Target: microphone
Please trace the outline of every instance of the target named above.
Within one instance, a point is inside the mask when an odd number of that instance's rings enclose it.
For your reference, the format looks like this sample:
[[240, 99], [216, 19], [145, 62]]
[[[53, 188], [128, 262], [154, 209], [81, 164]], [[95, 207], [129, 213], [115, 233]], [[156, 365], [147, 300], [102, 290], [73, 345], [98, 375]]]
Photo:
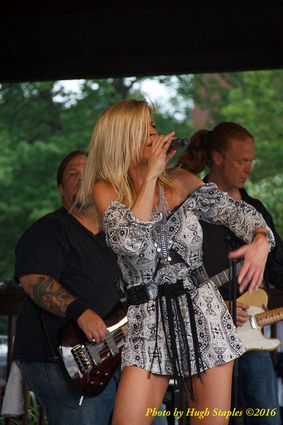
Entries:
[[167, 152], [169, 152], [178, 148], [184, 148], [186, 147], [190, 144], [190, 140], [187, 138], [176, 138], [172, 140], [171, 144], [168, 149]]

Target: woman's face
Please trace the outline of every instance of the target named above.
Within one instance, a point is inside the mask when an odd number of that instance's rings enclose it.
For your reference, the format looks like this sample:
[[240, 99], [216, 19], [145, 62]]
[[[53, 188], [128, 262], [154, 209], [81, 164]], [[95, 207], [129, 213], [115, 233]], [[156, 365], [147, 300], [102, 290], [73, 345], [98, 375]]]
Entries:
[[157, 130], [156, 129], [154, 121], [153, 121], [151, 117], [149, 122], [148, 129], [148, 134], [143, 147], [142, 151], [141, 160], [142, 162], [147, 161], [151, 154], [152, 144], [154, 143], [154, 139], [158, 134]]

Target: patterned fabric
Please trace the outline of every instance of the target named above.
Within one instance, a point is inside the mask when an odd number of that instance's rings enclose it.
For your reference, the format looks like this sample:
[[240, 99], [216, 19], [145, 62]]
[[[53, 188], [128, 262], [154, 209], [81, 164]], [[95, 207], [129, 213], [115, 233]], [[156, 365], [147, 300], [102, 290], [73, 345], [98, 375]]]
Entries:
[[[118, 260], [125, 283], [129, 287], [140, 285], [146, 286], [150, 299], [147, 303], [130, 306], [128, 310], [128, 334], [122, 357], [122, 366], [135, 365], [157, 374], [175, 376], [177, 367], [177, 374], [186, 377], [230, 361], [239, 356], [245, 351], [222, 297], [211, 281], [199, 288], [195, 287], [190, 277], [190, 271], [202, 265], [202, 230], [198, 219], [227, 226], [238, 236], [248, 243], [252, 241], [255, 227], [263, 227], [267, 229], [269, 241], [274, 244], [273, 234], [266, 225], [261, 215], [252, 207], [241, 201], [235, 201], [226, 194], [218, 190], [215, 184], [211, 183], [202, 185], [176, 209], [167, 219], [168, 248], [172, 262], [160, 266], [160, 259], [156, 247], [156, 229], [163, 216], [159, 213], [154, 213], [151, 221], [146, 222], [135, 218], [134, 213], [118, 201], [112, 201], [104, 215], [104, 225], [107, 242], [118, 256]], [[179, 295], [170, 301], [164, 296], [158, 296], [160, 285], [174, 285], [178, 281], [182, 281], [187, 293]], [[174, 360], [176, 352], [178, 359]]]

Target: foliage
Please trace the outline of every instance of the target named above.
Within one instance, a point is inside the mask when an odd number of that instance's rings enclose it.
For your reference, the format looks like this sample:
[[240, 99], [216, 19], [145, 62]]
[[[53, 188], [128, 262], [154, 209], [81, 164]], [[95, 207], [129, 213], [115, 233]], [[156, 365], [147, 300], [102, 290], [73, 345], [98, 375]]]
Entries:
[[[56, 173], [57, 165], [64, 156], [73, 149], [87, 149], [95, 122], [103, 110], [116, 101], [129, 97], [141, 98], [140, 86], [142, 79], [133, 78], [129, 79], [121, 79], [93, 80], [82, 81], [80, 93], [65, 90], [61, 83], [57, 82], [27, 83], [2, 85], [0, 91], [0, 146], [2, 153], [0, 160], [0, 191], [2, 195], [0, 201], [0, 279], [6, 279], [12, 275], [14, 264], [14, 249], [20, 236], [27, 227], [38, 218], [59, 206], [59, 199], [56, 186]], [[188, 134], [190, 129], [187, 123], [172, 120], [166, 113], [156, 112], [156, 122], [161, 133], [166, 133], [174, 129], [179, 135]]]
[[183, 96], [189, 99], [193, 98], [195, 103], [199, 106], [201, 110], [207, 113], [202, 126], [211, 128], [218, 123], [224, 121], [233, 121], [239, 123], [249, 130], [256, 140], [257, 150], [257, 159], [252, 179], [255, 182], [267, 177], [271, 177], [282, 172], [283, 144], [281, 142], [283, 135], [283, 71], [253, 71], [237, 73], [207, 74], [191, 76], [181, 76], [179, 80], [178, 91]]
[[[39, 422], [40, 412], [40, 408], [33, 392], [29, 391], [29, 398], [28, 419], [28, 424], [31, 425], [37, 425]], [[22, 424], [22, 420], [21, 418], [13, 417], [14, 418], [10, 418], [10, 424], [13, 425], [20, 425]], [[5, 423], [5, 419], [4, 417], [0, 417], [0, 425], [4, 425]], [[44, 425], [47, 425], [47, 421], [45, 417], [44, 421]]]
[[[9, 278], [13, 274], [14, 250], [17, 241], [25, 229], [36, 219], [60, 205], [55, 178], [57, 165], [65, 154], [74, 149], [87, 149], [95, 122], [103, 110], [116, 101], [128, 97], [140, 98], [143, 94], [142, 86], [143, 78], [126, 78], [80, 81], [81, 89], [79, 93], [64, 88], [61, 82], [47, 82], [8, 84], [0, 86], [0, 148], [2, 154], [0, 160], [0, 280]], [[250, 130], [256, 139], [258, 153], [252, 183], [252, 189], [265, 203], [274, 217], [279, 230], [283, 235], [282, 212], [282, 193], [280, 185], [275, 182], [282, 180], [282, 168], [283, 146], [281, 139], [283, 131], [283, 104], [282, 99], [283, 71], [262, 71], [256, 72], [173, 76], [175, 77], [155, 77], [172, 95], [167, 104], [161, 104], [155, 115], [156, 125], [162, 135], [174, 130], [177, 137], [189, 137], [194, 130], [194, 116], [196, 104], [205, 111], [205, 120], [202, 125], [211, 127], [220, 121], [232, 120], [239, 122]], [[154, 92], [148, 98], [154, 98]]]
[[186, 75], [179, 77], [177, 91], [188, 103], [192, 101], [199, 107], [202, 114], [201, 128], [206, 128], [210, 129], [220, 122], [225, 121], [234, 121], [244, 126], [255, 138], [257, 149], [257, 158], [254, 165], [254, 171], [251, 177], [251, 183], [252, 192], [264, 202], [274, 219], [279, 233], [283, 236], [282, 209], [282, 188], [283, 128], [283, 70], [271, 70], [269, 71], [254, 71], [233, 73], [211, 74], [206, 74], [190, 76]]
[[54, 101], [54, 99], [58, 93], [54, 89], [54, 82], [48, 82], [40, 83], [7, 84], [2, 84], [0, 94], [0, 106], [1, 128], [8, 131], [9, 134], [14, 141], [22, 140], [31, 143], [39, 139], [45, 138], [61, 130], [60, 113], [60, 104]]
[[260, 199], [264, 204], [268, 210], [268, 211], [272, 212], [272, 216], [275, 223], [278, 231], [282, 236], [283, 224], [283, 173], [281, 173], [269, 178], [267, 178], [261, 181], [256, 183], [248, 182], [247, 187], [250, 194], [256, 198]]

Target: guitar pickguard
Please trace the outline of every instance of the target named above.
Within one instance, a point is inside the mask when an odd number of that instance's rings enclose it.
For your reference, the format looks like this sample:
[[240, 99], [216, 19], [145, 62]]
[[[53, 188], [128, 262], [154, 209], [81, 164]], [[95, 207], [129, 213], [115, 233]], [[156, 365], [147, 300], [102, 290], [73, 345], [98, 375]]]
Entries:
[[257, 322], [257, 316], [266, 311], [268, 302], [268, 297], [266, 293], [263, 289], [259, 289], [251, 293], [247, 292], [240, 296], [237, 300], [243, 303], [249, 305], [248, 311], [249, 319], [244, 325], [237, 328], [240, 337], [244, 345], [248, 351], [257, 350], [261, 350], [272, 351], [277, 349], [280, 344], [280, 340], [266, 337], [262, 334], [262, 326], [259, 326]]

